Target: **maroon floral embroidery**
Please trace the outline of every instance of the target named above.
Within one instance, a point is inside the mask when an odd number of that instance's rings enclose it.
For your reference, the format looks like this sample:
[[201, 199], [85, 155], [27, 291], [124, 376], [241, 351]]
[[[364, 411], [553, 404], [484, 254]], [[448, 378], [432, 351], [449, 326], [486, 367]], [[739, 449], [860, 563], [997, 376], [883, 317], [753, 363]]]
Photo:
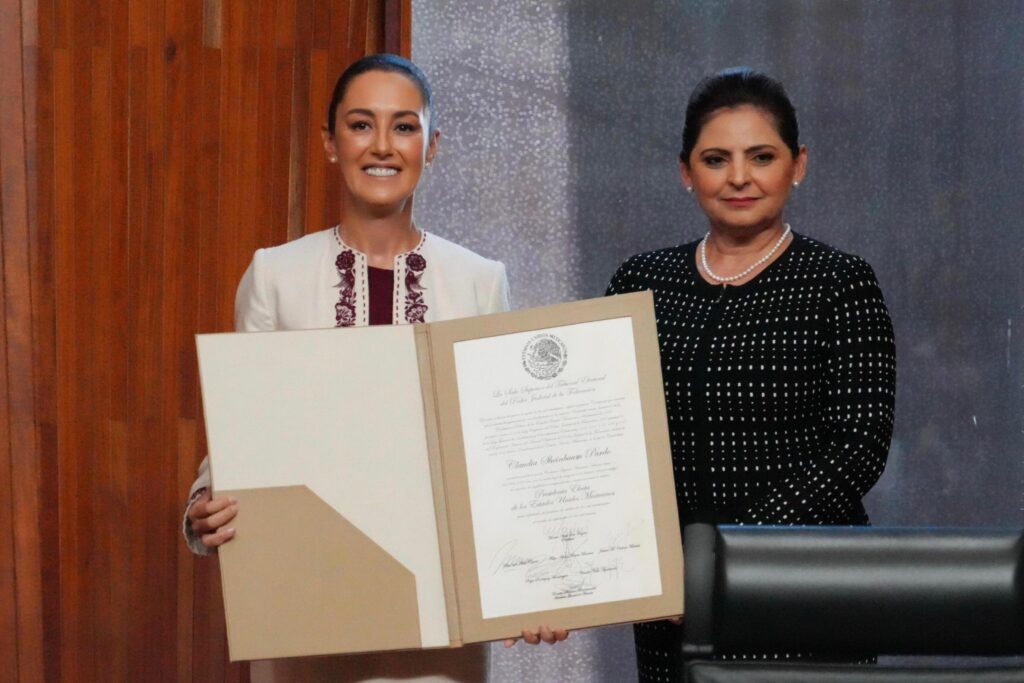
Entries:
[[426, 268], [426, 260], [421, 254], [413, 252], [407, 255], [406, 260], [406, 264], [410, 271], [421, 272]]
[[421, 304], [407, 305], [406, 308], [406, 320], [411, 323], [418, 322], [424, 322], [424, 316], [428, 308], [425, 304], [419, 303]]
[[424, 322], [424, 317], [428, 308], [424, 301], [423, 288], [420, 281], [427, 264], [425, 259], [421, 254], [413, 252], [404, 257], [407, 270], [405, 277], [406, 294], [405, 301], [405, 318], [407, 323]]
[[351, 269], [355, 263], [355, 254], [347, 249], [339, 254], [336, 260], [336, 266], [340, 269]]
[[353, 270], [355, 262], [355, 256], [353, 252], [346, 249], [339, 254], [335, 263], [339, 277], [339, 283], [335, 286], [340, 289], [339, 299], [336, 305], [336, 327], [354, 326], [356, 321], [355, 304], [355, 276]]

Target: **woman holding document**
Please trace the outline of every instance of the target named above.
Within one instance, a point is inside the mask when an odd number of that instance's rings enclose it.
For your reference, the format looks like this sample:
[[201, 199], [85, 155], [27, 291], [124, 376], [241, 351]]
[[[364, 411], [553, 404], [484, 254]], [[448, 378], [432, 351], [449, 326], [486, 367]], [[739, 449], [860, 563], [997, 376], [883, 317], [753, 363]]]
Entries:
[[[337, 81], [322, 134], [327, 161], [340, 167], [342, 198], [339, 225], [276, 247], [257, 250], [238, 287], [235, 309], [236, 330], [244, 332], [389, 324], [406, 324], [508, 311], [508, 289], [504, 266], [418, 228], [413, 219], [413, 197], [423, 172], [435, 156], [440, 133], [435, 129], [430, 85], [422, 71], [408, 60], [394, 55], [371, 55], [352, 64]], [[253, 666], [253, 680], [363, 681], [386, 677], [434, 681], [478, 681], [485, 676], [484, 651], [479, 645], [452, 650], [261, 662]], [[235, 500], [211, 497], [208, 463], [204, 460], [190, 494], [184, 525], [185, 540], [196, 554], [208, 554], [235, 536], [231, 523], [238, 511]], [[546, 628], [540, 633], [526, 632], [530, 641], [564, 639]]]
[[[845, 525], [869, 523], [861, 499], [883, 472], [894, 422], [895, 354], [892, 325], [874, 273], [866, 262], [794, 231], [782, 218], [788, 196], [805, 177], [808, 150], [799, 144], [796, 113], [781, 84], [768, 76], [739, 68], [706, 79], [697, 86], [688, 103], [680, 157], [681, 180], [708, 218], [708, 233], [700, 241], [630, 257], [617, 271], [607, 291], [612, 294], [652, 289], [655, 299], [663, 375], [681, 524], [696, 522], [798, 525]], [[682, 670], [680, 646], [684, 625], [658, 622], [635, 626], [640, 681], [674, 680]]]

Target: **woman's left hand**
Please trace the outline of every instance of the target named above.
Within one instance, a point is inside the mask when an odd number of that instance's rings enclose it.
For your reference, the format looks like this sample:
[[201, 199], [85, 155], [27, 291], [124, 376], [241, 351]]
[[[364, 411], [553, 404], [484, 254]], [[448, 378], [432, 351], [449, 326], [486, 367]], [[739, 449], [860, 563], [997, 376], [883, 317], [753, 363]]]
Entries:
[[[569, 631], [562, 629], [553, 629], [546, 625], [539, 627], [537, 631], [533, 631], [523, 628], [521, 639], [532, 645], [536, 645], [543, 641], [544, 642], [550, 644], [566, 640], [569, 635]], [[504, 642], [506, 648], [512, 647], [520, 638], [515, 638], [506, 639]]]

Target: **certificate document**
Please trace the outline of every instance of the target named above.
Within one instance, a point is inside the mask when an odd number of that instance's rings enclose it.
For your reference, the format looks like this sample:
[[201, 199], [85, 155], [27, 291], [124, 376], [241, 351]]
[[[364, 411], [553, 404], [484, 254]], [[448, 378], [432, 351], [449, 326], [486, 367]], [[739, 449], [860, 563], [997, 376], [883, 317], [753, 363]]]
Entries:
[[482, 615], [487, 618], [659, 595], [661, 585], [631, 317], [624, 317], [459, 342], [454, 348], [469, 487]]
[[506, 313], [409, 326], [200, 335], [197, 341], [213, 484], [216, 494], [237, 498], [236, 537], [219, 552], [231, 660], [439, 647], [507, 638], [543, 624], [570, 629], [672, 617], [684, 612], [682, 552], [652, 295], [644, 292]]

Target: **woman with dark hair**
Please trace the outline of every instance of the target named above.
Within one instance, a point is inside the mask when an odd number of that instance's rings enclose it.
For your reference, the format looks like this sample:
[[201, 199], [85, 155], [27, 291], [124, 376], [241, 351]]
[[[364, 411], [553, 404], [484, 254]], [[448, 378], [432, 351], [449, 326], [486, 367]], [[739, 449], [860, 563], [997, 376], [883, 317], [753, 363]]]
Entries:
[[[743, 524], [810, 525], [859, 525], [869, 523], [861, 500], [883, 472], [892, 433], [895, 384], [895, 351], [892, 325], [874, 273], [865, 261], [793, 231], [782, 216], [789, 195], [805, 177], [808, 150], [799, 143], [795, 110], [779, 81], [747, 69], [735, 69], [707, 78], [695, 88], [687, 107], [680, 157], [681, 179], [708, 219], [708, 231], [700, 241], [633, 256], [617, 270], [608, 289], [609, 295], [650, 289], [654, 294], [680, 521]], [[656, 622], [635, 626], [640, 681], [675, 681], [681, 674], [682, 623]]]
[[[509, 310], [505, 267], [419, 228], [413, 220], [413, 197], [423, 172], [435, 156], [440, 134], [435, 127], [431, 89], [424, 73], [410, 61], [395, 55], [366, 56], [353, 64], [337, 80], [322, 133], [326, 160], [340, 167], [341, 201], [338, 225], [280, 246], [257, 250], [237, 289], [234, 321], [238, 332], [412, 323], [464, 317]], [[439, 681], [479, 681], [485, 676], [485, 658], [481, 645], [452, 650], [261, 662], [253, 665], [253, 680], [364, 681], [378, 678]], [[235, 536], [230, 523], [238, 512], [236, 501], [223, 497], [211, 498], [208, 463], [205, 459], [192, 488], [184, 521], [184, 534], [189, 547], [198, 554], [208, 554]], [[546, 628], [523, 633], [528, 642], [554, 642], [567, 636]]]

